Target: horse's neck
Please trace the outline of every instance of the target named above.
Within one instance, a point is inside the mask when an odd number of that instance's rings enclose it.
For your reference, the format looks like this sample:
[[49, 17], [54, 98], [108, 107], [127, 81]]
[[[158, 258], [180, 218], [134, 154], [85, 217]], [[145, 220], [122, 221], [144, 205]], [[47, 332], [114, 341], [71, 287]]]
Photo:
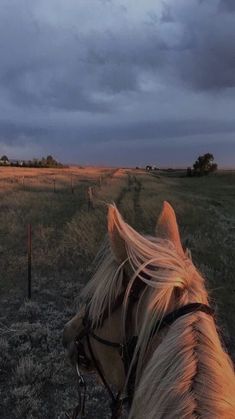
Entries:
[[130, 418], [139, 419], [145, 417], [149, 419], [164, 417], [168, 419], [177, 417], [184, 418], [208, 417], [228, 419], [234, 417], [235, 407], [234, 393], [235, 389], [235, 378], [232, 365], [227, 355], [223, 350], [217, 333], [213, 318], [205, 313], [198, 312], [190, 314], [179, 319], [170, 327], [149, 360], [143, 372], [140, 382], [136, 391]]

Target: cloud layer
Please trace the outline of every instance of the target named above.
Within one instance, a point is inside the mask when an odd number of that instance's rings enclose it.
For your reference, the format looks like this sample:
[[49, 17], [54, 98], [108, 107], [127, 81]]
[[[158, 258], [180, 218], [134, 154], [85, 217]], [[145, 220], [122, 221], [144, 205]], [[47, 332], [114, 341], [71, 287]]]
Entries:
[[[190, 164], [202, 148], [214, 153], [218, 161], [225, 165], [233, 165], [231, 154], [235, 156], [235, 130], [234, 113], [235, 91], [235, 55], [233, 41], [235, 37], [235, 8], [233, 0], [173, 0], [137, 2], [133, 0], [91, 0], [87, 1], [39, 0], [35, 2], [27, 0], [0, 0], [0, 154], [7, 151], [13, 157], [32, 157], [50, 152], [63, 160], [76, 163], [145, 164], [151, 158], [161, 164]], [[176, 157], [174, 162], [170, 153]], [[129, 149], [129, 161], [126, 156]]]

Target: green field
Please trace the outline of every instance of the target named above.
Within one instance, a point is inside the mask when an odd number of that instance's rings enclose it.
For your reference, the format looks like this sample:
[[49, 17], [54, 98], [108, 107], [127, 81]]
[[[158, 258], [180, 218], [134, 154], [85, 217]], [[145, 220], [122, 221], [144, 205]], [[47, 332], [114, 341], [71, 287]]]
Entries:
[[[216, 309], [217, 321], [231, 356], [235, 358], [235, 172], [223, 172], [200, 178], [186, 178], [179, 172], [159, 172], [147, 173], [140, 170], [108, 169], [78, 170], [74, 169], [51, 172], [29, 169], [23, 176], [20, 168], [12, 173], [3, 169], [0, 174], [0, 305], [0, 397], [4, 419], [25, 418], [65, 418], [65, 413], [77, 403], [76, 378], [64, 355], [61, 338], [64, 323], [76, 312], [80, 290], [90, 277], [92, 270], [92, 262], [106, 233], [106, 203], [114, 201], [127, 221], [140, 232], [153, 234], [163, 200], [168, 200], [175, 208], [180, 228], [183, 244], [191, 250], [194, 263], [204, 275], [211, 300]], [[107, 410], [106, 396], [91, 378], [88, 405], [88, 418], [105, 418]], [[27, 301], [27, 226], [30, 222], [32, 226], [32, 301]], [[87, 192], [89, 185], [94, 188], [94, 208], [88, 211]], [[57, 187], [54, 193], [54, 178]]]

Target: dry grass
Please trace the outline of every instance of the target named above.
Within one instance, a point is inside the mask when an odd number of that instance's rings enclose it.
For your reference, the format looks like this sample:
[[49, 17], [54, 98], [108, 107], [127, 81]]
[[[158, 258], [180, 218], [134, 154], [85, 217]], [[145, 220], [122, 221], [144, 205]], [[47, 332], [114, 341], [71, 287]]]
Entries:
[[[191, 248], [194, 261], [206, 276], [211, 299], [216, 301], [219, 320], [230, 351], [234, 356], [235, 314], [235, 281], [234, 277], [235, 267], [235, 173], [224, 173], [200, 179], [180, 178], [177, 173], [161, 173], [156, 176], [137, 170], [132, 171], [97, 168], [73, 168], [67, 169], [42, 169], [0, 168], [0, 285], [1, 291], [0, 338], [0, 385], [4, 419], [12, 419], [23, 417], [27, 419], [56, 418], [65, 419], [65, 412], [77, 403], [75, 375], [67, 363], [61, 343], [61, 335], [64, 323], [73, 315], [76, 309], [74, 302], [84, 284], [90, 278], [92, 262], [106, 233], [106, 202], [115, 201], [126, 219], [141, 232], [153, 234], [156, 221], [163, 200], [169, 200], [176, 209], [184, 244]], [[94, 381], [90, 381], [91, 385], [88, 401], [88, 418], [108, 418], [106, 397]], [[33, 227], [32, 282], [32, 301], [25, 300], [27, 283], [27, 225], [30, 221]], [[87, 189], [91, 185], [94, 189], [94, 209], [88, 212]], [[56, 177], [56, 194], [53, 190], [53, 177]], [[71, 174], [73, 178], [74, 194], [71, 190]]]
[[0, 192], [9, 191], [36, 190], [52, 192], [54, 191], [54, 179], [55, 181], [56, 190], [60, 190], [67, 189], [71, 192], [71, 180], [72, 178], [73, 187], [77, 187], [79, 183], [84, 181], [89, 182], [97, 182], [100, 176], [103, 177], [108, 176], [115, 171], [114, 169], [106, 168], [100, 168], [86, 167], [85, 169], [80, 167], [74, 167], [58, 169], [46, 168], [41, 169], [35, 168], [0, 167]]

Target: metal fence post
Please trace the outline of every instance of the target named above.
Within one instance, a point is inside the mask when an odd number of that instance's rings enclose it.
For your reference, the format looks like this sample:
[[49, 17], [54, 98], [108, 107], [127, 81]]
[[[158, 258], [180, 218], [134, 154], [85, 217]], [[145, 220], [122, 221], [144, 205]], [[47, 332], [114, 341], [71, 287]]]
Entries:
[[31, 299], [31, 264], [32, 246], [32, 228], [31, 224], [28, 224], [28, 298]]
[[73, 177], [71, 174], [71, 192], [73, 195], [74, 191], [73, 181]]

